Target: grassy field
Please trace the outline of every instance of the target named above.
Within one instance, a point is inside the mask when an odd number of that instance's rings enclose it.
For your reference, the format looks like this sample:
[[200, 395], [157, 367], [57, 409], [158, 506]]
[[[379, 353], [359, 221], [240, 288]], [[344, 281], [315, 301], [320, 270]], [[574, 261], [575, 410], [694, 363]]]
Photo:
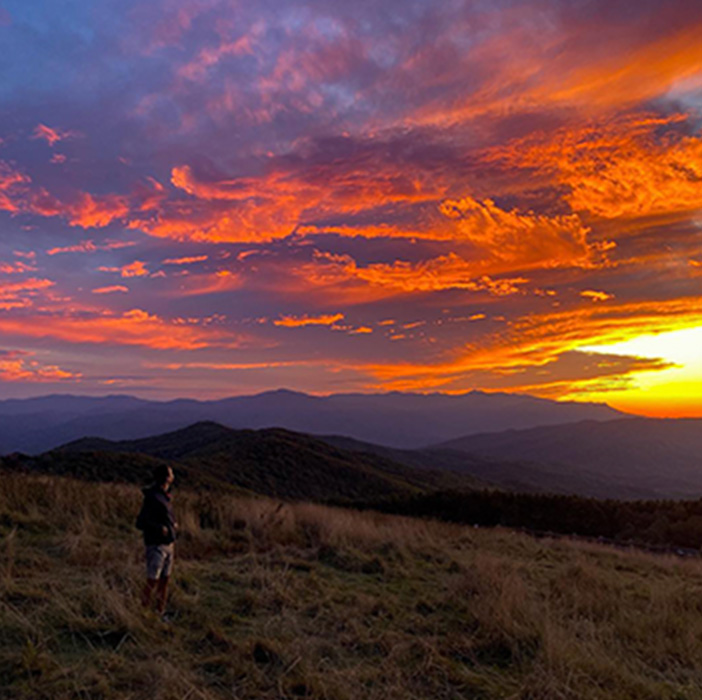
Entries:
[[340, 699], [373, 698], [656, 699], [702, 698], [702, 564], [563, 541], [536, 540], [508, 531], [486, 530], [308, 505], [181, 492], [173, 499], [182, 530], [170, 606], [175, 621], [169, 626], [140, 608], [138, 597], [143, 578], [139, 534], [132, 526], [142, 496], [136, 487], [85, 483], [56, 477], [0, 476], [0, 696], [8, 699], [117, 698], [319, 698]]

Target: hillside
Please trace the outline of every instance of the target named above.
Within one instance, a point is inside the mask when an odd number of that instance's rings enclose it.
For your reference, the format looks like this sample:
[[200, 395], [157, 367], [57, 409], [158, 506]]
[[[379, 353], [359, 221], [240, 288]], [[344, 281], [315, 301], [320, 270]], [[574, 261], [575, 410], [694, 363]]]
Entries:
[[420, 491], [447, 488], [458, 490], [483, 486], [482, 482], [467, 476], [436, 470], [410, 468], [381, 456], [342, 450], [312, 437], [280, 429], [236, 431], [211, 422], [202, 422], [174, 432], [133, 441], [114, 442], [99, 438], [82, 439], [36, 457], [16, 456], [1, 460], [6, 469], [71, 476], [93, 480], [147, 483], [153, 466], [160, 462], [168, 462], [174, 466], [180, 483], [188, 487], [228, 488], [294, 500], [362, 499], [415, 493]]
[[88, 435], [114, 440], [135, 439], [178, 429], [197, 422], [213, 421], [235, 429], [255, 429], [278, 427], [308, 434], [338, 434], [398, 448], [416, 448], [478, 432], [564, 423], [586, 419], [611, 420], [624, 415], [604, 405], [569, 402], [557, 402], [523, 395], [471, 392], [459, 395], [398, 393], [372, 394], [339, 394], [321, 397], [279, 389], [252, 396], [242, 396], [213, 401], [182, 399], [166, 402], [149, 401], [127, 396], [88, 397], [55, 395], [21, 400], [16, 399], [0, 401], [0, 454], [18, 451], [37, 454]]
[[648, 498], [692, 498], [702, 496], [702, 419], [662, 419], [628, 418], [609, 422], [586, 421], [565, 425], [471, 435], [439, 445], [437, 448], [454, 450], [491, 460], [521, 460], [530, 462], [547, 471], [557, 470], [575, 479], [584, 473], [610, 483], [610, 495], [617, 496], [633, 488], [646, 493]]
[[501, 700], [695, 700], [702, 695], [702, 564], [563, 541], [536, 540], [508, 531], [479, 529], [300, 504], [281, 507], [276, 501], [180, 492], [174, 502], [181, 529], [169, 607], [174, 622], [167, 626], [140, 608], [138, 598], [143, 576], [139, 537], [132, 524], [141, 499], [137, 488], [123, 485], [80, 483], [58, 477], [4, 476], [0, 496], [0, 683], [6, 700], [132, 699], [267, 700], [305, 697], [320, 700], [410, 700], [419, 698]]
[[484, 483], [517, 492], [532, 493], [573, 494], [586, 497], [601, 498], [642, 499], [659, 496], [644, 485], [637, 484], [635, 480], [625, 483], [611, 481], [608, 475], [582, 468], [574, 469], [537, 461], [531, 461], [516, 454], [508, 457], [494, 457], [488, 454], [477, 454], [457, 449], [440, 447], [411, 450], [401, 450], [363, 442], [341, 436], [321, 436], [323, 440], [333, 445], [358, 452], [379, 455], [416, 469], [435, 469], [470, 477]]

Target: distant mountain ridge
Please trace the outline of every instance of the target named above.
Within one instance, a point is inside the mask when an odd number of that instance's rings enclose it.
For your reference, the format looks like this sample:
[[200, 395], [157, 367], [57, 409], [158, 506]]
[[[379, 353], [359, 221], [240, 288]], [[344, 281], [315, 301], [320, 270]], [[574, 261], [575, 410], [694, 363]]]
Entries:
[[568, 423], [587, 419], [602, 421], [617, 419], [625, 415], [603, 404], [559, 402], [517, 394], [470, 392], [458, 395], [401, 393], [369, 394], [341, 394], [319, 397], [282, 389], [249, 396], [234, 397], [213, 401], [182, 399], [160, 402], [119, 395], [100, 397], [57, 395], [27, 399], [0, 400], [0, 455], [18, 451], [37, 454], [88, 435], [114, 440], [136, 439], [179, 429], [200, 421], [213, 421], [234, 429], [257, 429], [278, 427], [302, 433], [321, 435], [335, 434], [391, 447], [411, 449], [459, 438], [469, 434]]

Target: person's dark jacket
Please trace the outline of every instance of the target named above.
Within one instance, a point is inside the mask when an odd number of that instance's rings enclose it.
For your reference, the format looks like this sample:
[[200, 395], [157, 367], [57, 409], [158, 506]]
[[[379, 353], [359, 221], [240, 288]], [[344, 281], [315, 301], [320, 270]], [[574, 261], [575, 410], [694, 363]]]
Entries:
[[[172, 543], [176, 538], [175, 520], [171, 502], [170, 495], [160, 486], [156, 485], [143, 489], [144, 499], [141, 510], [137, 518], [136, 525], [143, 533], [145, 545], [159, 545]], [[164, 526], [167, 530], [164, 535]]]

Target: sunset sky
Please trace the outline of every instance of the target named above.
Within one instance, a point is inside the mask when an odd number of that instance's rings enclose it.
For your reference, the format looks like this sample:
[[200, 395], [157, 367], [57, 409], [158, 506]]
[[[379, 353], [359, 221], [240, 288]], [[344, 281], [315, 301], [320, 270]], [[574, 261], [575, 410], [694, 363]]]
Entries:
[[702, 3], [698, 0], [619, 2], [592, 0], [471, 1], [461, 0], [256, 0], [0, 0], [0, 398], [56, 393], [126, 393], [153, 399], [221, 397], [283, 387], [313, 393], [401, 391], [511, 391], [558, 399], [601, 401], [627, 411], [660, 416], [702, 415]]

